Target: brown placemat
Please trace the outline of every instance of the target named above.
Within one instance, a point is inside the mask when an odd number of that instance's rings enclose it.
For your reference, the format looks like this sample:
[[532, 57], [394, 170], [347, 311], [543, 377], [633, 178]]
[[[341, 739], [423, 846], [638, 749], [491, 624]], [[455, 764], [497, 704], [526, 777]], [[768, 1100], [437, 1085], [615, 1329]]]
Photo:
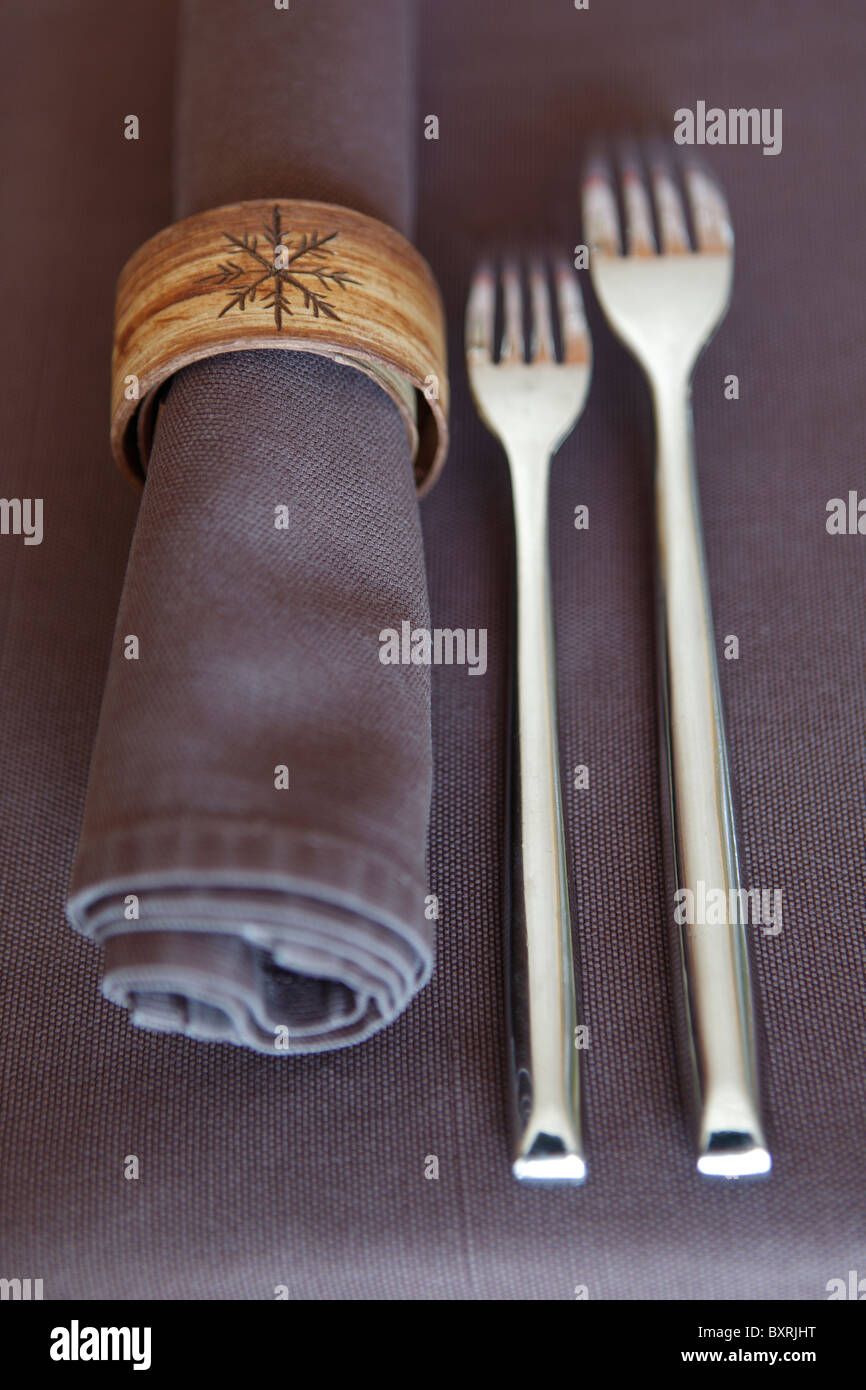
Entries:
[[[820, 12], [805, 0], [696, 10], [687, 0], [593, 5], [431, 2], [423, 8], [420, 115], [439, 113], [440, 141], [418, 141], [419, 243], [445, 288], [454, 331], [455, 434], [449, 466], [423, 510], [433, 623], [489, 627], [488, 674], [479, 680], [443, 668], [434, 678], [435, 778], [429, 871], [442, 908], [437, 969], [429, 987], [393, 1027], [356, 1050], [284, 1062], [139, 1032], [99, 997], [96, 952], [68, 930], [62, 913], [134, 507], [112, 467], [105, 438], [112, 274], [137, 243], [167, 221], [173, 6], [106, 3], [87, 0], [87, 25], [59, 4], [18, 8], [4, 19], [4, 120], [17, 119], [7, 177], [36, 225], [53, 226], [60, 208], [69, 245], [88, 247], [71, 272], [46, 277], [39, 238], [17, 242], [4, 322], [23, 325], [4, 359], [5, 492], [46, 498], [43, 546], [2, 538], [4, 780], [15, 810], [2, 827], [4, 1273], [44, 1275], [46, 1296], [269, 1298], [281, 1283], [296, 1297], [536, 1298], [677, 1297], [824, 1299], [827, 1281], [864, 1267], [863, 916], [863, 538], [825, 533], [826, 502], [861, 481], [866, 373], [859, 285], [866, 188], [855, 153], [863, 114], [861, 6], [852, 0]], [[508, 1173], [503, 1114], [504, 1046], [500, 968], [505, 641], [511, 560], [506, 464], [473, 413], [460, 364], [460, 326], [470, 265], [487, 238], [579, 240], [577, 181], [582, 136], [599, 127], [672, 129], [674, 109], [699, 101], [784, 108], [784, 152], [772, 159], [751, 148], [712, 151], [738, 231], [736, 285], [731, 314], [698, 370], [694, 410], [717, 630], [741, 636], [740, 659], [722, 668], [746, 882], [784, 888], [784, 932], [757, 943], [758, 982], [767, 1024], [771, 1181], [718, 1187], [697, 1177], [681, 1122], [667, 1018], [656, 774], [649, 407], [638, 377], [591, 309], [597, 369], [586, 415], [555, 466], [551, 512], [564, 763], [590, 766], [590, 789], [567, 798], [591, 1047], [587, 1059], [589, 1181], [581, 1192], [520, 1191]], [[120, 139], [120, 114], [140, 110], [148, 138], [129, 148]], [[590, 531], [573, 531], [575, 504], [590, 505]], [[122, 1181], [127, 1153], [141, 1156], [141, 1179]], [[739, 374], [740, 401], [724, 401], [722, 378]], [[429, 1154], [439, 1156], [439, 1180], [424, 1179]]]

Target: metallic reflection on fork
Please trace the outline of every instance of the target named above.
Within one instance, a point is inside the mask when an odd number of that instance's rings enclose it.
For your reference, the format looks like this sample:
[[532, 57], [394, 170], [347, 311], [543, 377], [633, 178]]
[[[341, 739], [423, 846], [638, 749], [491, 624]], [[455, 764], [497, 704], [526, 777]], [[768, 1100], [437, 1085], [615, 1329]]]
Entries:
[[491, 268], [483, 267], [474, 278], [467, 307], [466, 346], [470, 384], [482, 419], [502, 443], [509, 460], [515, 521], [517, 594], [516, 715], [518, 793], [514, 826], [515, 890], [510, 963], [512, 1079], [516, 1131], [513, 1172], [522, 1181], [580, 1183], [585, 1175], [580, 1119], [580, 1086], [575, 1034], [577, 1012], [556, 720], [556, 676], [548, 558], [548, 486], [550, 461], [582, 412], [591, 376], [591, 348], [577, 276], [566, 262], [553, 269], [562, 353], [558, 361], [547, 269], [535, 260], [528, 273], [532, 330], [529, 362], [525, 361], [521, 277], [517, 264], [507, 264], [502, 277], [504, 333], [498, 362], [493, 352], [496, 285]]
[[[626, 254], [621, 253], [620, 220], [609, 167], [599, 161], [590, 167], [584, 186], [584, 234], [589, 245], [593, 287], [611, 327], [643, 367], [653, 395], [657, 440], [655, 487], [666, 750], [677, 889], [722, 891], [725, 902], [742, 902], [727, 753], [697, 491], [691, 423], [691, 380], [697, 358], [728, 310], [733, 270], [733, 233], [721, 189], [701, 170], [691, 165], [684, 173], [696, 245], [693, 251], [682, 198], [664, 153], [654, 150], [648, 160], [661, 250], [657, 252], [652, 207], [636, 151], [626, 151], [622, 160], [622, 202], [625, 216]], [[698, 1171], [730, 1178], [765, 1172], [771, 1167], [760, 1118], [748, 952], [740, 913], [734, 922], [683, 925], [680, 941], [690, 1067], [698, 1087]]]

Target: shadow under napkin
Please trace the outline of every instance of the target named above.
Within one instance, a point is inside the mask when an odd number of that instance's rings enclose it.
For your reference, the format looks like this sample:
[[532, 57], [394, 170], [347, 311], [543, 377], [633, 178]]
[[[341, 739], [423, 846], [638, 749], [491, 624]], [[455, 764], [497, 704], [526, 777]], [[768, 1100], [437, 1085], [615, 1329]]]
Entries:
[[236, 1042], [267, 1052], [309, 1052], [357, 1042], [396, 1017], [433, 968], [430, 925], [424, 920], [425, 848], [431, 777], [429, 668], [380, 664], [380, 629], [429, 623], [418, 512], [406, 431], [389, 397], [360, 373], [313, 355], [257, 351], [200, 362], [178, 374], [162, 409], [130, 558], [98, 733], [68, 912], [76, 927], [106, 947], [103, 991], [146, 1027]]

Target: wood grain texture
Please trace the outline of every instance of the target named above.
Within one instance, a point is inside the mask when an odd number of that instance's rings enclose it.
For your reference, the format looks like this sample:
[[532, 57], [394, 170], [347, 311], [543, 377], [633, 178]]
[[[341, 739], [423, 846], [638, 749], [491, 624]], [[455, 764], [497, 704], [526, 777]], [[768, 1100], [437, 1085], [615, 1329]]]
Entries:
[[403, 236], [379, 221], [342, 207], [314, 202], [275, 199], [235, 203], [212, 209], [166, 228], [139, 248], [125, 266], [118, 281], [112, 366], [111, 439], [115, 459], [140, 484], [145, 477], [159, 391], [177, 370], [204, 357], [259, 348], [316, 352], [365, 372], [393, 398], [410, 433], [419, 493], [427, 492], [442, 466], [447, 449], [448, 386], [444, 314], [438, 289], [427, 263]]

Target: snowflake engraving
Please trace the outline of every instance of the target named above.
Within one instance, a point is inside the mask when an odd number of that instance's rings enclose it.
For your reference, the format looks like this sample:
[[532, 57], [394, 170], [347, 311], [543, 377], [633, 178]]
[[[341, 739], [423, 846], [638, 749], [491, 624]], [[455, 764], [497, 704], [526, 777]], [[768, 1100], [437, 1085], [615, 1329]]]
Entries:
[[283, 228], [279, 205], [274, 205], [271, 223], [263, 226], [263, 235], [271, 249], [268, 255], [259, 250], [259, 237], [245, 232], [242, 237], [223, 231], [224, 238], [239, 254], [239, 258], [219, 262], [218, 271], [195, 282], [213, 287], [228, 286], [227, 301], [217, 317], [236, 309], [244, 311], [249, 304], [258, 303], [264, 308], [272, 309], [277, 330], [281, 330], [284, 315], [292, 316], [291, 301], [301, 299], [303, 307], [315, 316], [341, 321], [327, 296], [332, 290], [360, 284], [344, 270], [329, 267], [334, 248], [330, 245], [339, 234], [335, 231], [321, 237], [318, 232], [295, 234]]

